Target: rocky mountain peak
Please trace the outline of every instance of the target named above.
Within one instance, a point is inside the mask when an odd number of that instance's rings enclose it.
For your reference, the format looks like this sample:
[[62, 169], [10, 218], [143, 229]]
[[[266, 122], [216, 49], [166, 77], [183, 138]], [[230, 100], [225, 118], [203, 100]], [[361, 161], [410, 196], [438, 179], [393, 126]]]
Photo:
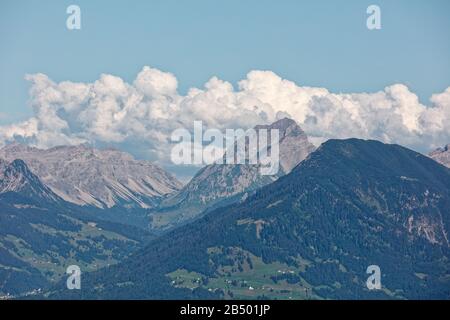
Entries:
[[300, 129], [300, 131], [302, 131], [295, 121], [289, 118], [285, 117], [285, 118], [280, 119], [270, 124], [266, 125], [259, 125], [255, 126], [254, 130], [265, 129], [277, 129], [281, 131], [280, 137], [285, 136], [288, 131], [289, 128], [293, 128]]
[[279, 144], [280, 166], [282, 171], [281, 175], [289, 173], [294, 167], [306, 158], [309, 154], [315, 150], [315, 146], [310, 143], [306, 134], [296, 122], [289, 118], [283, 118], [271, 124], [265, 125], [258, 125], [253, 128], [257, 131], [264, 129], [268, 130], [268, 138], [270, 142], [270, 130], [279, 130]]
[[436, 161], [450, 168], [450, 144], [447, 144], [446, 146], [439, 148], [438, 148], [430, 153], [429, 156]]
[[[279, 129], [279, 151], [280, 169], [277, 175], [269, 176], [260, 174], [259, 165], [243, 164], [214, 164], [206, 166], [199, 171], [183, 189], [163, 201], [161, 208], [164, 212], [154, 216], [154, 226], [159, 224], [158, 220], [181, 220], [194, 217], [206, 209], [221, 201], [232, 201], [237, 195], [255, 190], [274, 181], [279, 177], [288, 173], [311, 153], [316, 149], [308, 140], [307, 136], [294, 120], [284, 118], [268, 125], [259, 125], [254, 127], [255, 131], [263, 129]], [[268, 138], [271, 142], [269, 130]]]
[[0, 194], [2, 193], [11, 192], [20, 193], [31, 199], [37, 200], [40, 202], [45, 201], [56, 202], [60, 200], [58, 196], [40, 181], [38, 177], [31, 172], [25, 162], [20, 159], [15, 159], [10, 164], [0, 158]]

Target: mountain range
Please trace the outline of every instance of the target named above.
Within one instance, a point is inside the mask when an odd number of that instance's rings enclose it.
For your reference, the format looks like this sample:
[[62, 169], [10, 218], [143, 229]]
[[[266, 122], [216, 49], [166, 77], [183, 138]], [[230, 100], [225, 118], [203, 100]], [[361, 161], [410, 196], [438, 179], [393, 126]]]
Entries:
[[[19, 294], [48, 286], [63, 276], [65, 266], [71, 262], [83, 265], [90, 271], [118, 261], [154, 236], [147, 232], [152, 215], [148, 209], [156, 207], [166, 198], [180, 189], [181, 183], [170, 174], [149, 162], [136, 160], [129, 154], [112, 149], [100, 150], [87, 145], [71, 146], [59, 146], [45, 150], [16, 143], [0, 148], [0, 219], [1, 249], [2, 270], [0, 294]], [[280, 149], [282, 154], [280, 175], [291, 170], [293, 166], [304, 158], [314, 147], [308, 143], [305, 133], [291, 120], [284, 119], [270, 126], [258, 126], [256, 130], [275, 128], [281, 130]], [[232, 184], [237, 181], [242, 181], [243, 174], [228, 182], [227, 188], [237, 188], [229, 194], [219, 194], [217, 175], [222, 175], [221, 182], [229, 176], [226, 170], [232, 168], [224, 165], [220, 168], [213, 166], [217, 174], [204, 177], [206, 184], [210, 184], [211, 203], [202, 202], [202, 206], [197, 208], [197, 214], [216, 203], [212, 200], [225, 200], [238, 193], [253, 190], [275, 180], [271, 177], [263, 177], [258, 173], [257, 166], [235, 166], [235, 170], [248, 173], [244, 177], [254, 183]]]
[[[196, 221], [177, 228], [155, 239], [119, 264], [85, 275], [82, 290], [67, 291], [63, 283], [44, 294], [48, 298], [81, 299], [167, 299], [230, 298], [315, 299], [450, 299], [450, 248], [449, 243], [450, 215], [450, 170], [430, 158], [400, 146], [384, 144], [380, 142], [349, 139], [327, 141], [286, 175], [274, 182], [259, 189], [243, 201], [213, 210]], [[369, 290], [366, 285], [366, 268], [371, 265], [378, 265], [381, 271], [381, 290]]]
[[180, 189], [182, 185], [175, 177], [157, 166], [147, 161], [135, 160], [130, 154], [112, 149], [98, 150], [87, 145], [69, 146], [60, 146], [44, 150], [20, 144], [15, 143], [6, 146], [0, 150], [0, 157], [7, 161], [18, 159], [23, 160], [34, 174], [56, 194], [64, 200], [78, 205], [102, 208], [123, 207], [151, 208], [158, 204], [161, 198]]
[[[111, 149], [99, 150], [86, 145], [57, 147], [45, 150], [18, 144], [7, 145], [0, 150], [0, 297], [8, 294], [19, 297], [36, 295], [49, 298], [106, 299], [252, 298], [295, 299], [450, 298], [449, 227], [450, 185], [450, 146], [435, 150], [427, 157], [400, 146], [355, 139], [327, 141], [316, 150], [303, 131], [294, 121], [285, 118], [269, 125], [256, 126], [254, 130], [279, 129], [280, 171], [274, 176], [261, 176], [258, 165], [211, 164], [203, 168], [184, 186], [173, 176], [150, 162], [137, 160], [127, 153]], [[64, 271], [69, 264], [77, 264], [83, 269], [83, 289], [80, 293], [65, 290]], [[365, 286], [367, 265], [379, 265], [382, 271], [382, 290], [369, 291]]]
[[92, 271], [102, 267], [122, 260], [129, 254], [134, 251], [151, 238], [150, 234], [139, 228], [110, 222], [84, 212], [77, 206], [62, 199], [33, 174], [22, 159], [9, 162], [0, 159], [0, 296], [14, 295], [23, 295], [24, 293], [45, 288], [61, 278], [65, 273], [65, 268], [72, 264], [76, 264], [88, 271]]

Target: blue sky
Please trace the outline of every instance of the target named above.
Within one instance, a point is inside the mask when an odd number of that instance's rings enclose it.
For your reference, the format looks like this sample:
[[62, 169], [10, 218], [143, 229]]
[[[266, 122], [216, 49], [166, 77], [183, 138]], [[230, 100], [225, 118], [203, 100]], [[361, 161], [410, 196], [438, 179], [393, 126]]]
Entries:
[[[201, 87], [210, 77], [215, 75], [234, 84], [253, 69], [270, 70], [300, 85], [324, 87], [333, 92], [374, 92], [394, 83], [404, 83], [426, 103], [432, 93], [441, 92], [450, 85], [450, 1], [405, 1], [353, 0], [331, 1], [267, 1], [263, 0], [191, 1], [8, 1], [2, 0], [0, 6], [0, 125], [28, 118], [33, 113], [27, 105], [29, 83], [24, 80], [24, 74], [42, 72], [55, 81], [66, 80], [88, 82], [96, 81], [101, 73], [111, 73], [131, 82], [145, 64], [174, 73], [179, 81], [179, 91], [184, 94], [189, 87]], [[382, 30], [370, 31], [366, 28], [366, 7], [371, 4], [380, 5], [382, 12]], [[71, 3], [81, 6], [82, 30], [70, 31], [66, 29], [66, 9]]]

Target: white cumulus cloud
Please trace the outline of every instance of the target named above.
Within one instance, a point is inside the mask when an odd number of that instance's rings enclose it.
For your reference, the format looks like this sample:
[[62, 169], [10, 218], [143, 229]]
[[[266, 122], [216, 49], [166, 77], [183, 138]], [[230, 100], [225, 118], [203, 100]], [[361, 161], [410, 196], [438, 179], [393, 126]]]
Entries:
[[385, 142], [401, 144], [420, 151], [427, 151], [435, 147], [450, 143], [450, 87], [445, 91], [431, 96], [429, 105], [421, 104], [416, 94], [412, 92], [403, 84], [395, 84], [373, 93], [333, 93], [324, 88], [302, 86], [282, 78], [270, 71], [251, 71], [235, 88], [229, 82], [213, 77], [201, 88], [191, 88], [186, 95], [180, 95], [177, 90], [178, 82], [173, 74], [145, 66], [131, 84], [116, 76], [104, 74], [94, 83], [76, 83], [68, 81], [56, 83], [43, 74], [34, 74], [25, 76], [31, 84], [29, 101], [34, 113], [33, 117], [25, 121], [0, 127], [0, 145], [16, 140], [44, 148], [64, 144], [92, 143], [113, 145], [163, 163], [169, 161], [171, 133], [178, 128], [192, 129], [195, 120], [202, 120], [206, 127], [223, 130], [227, 128], [249, 128], [258, 124], [269, 123], [286, 115], [297, 121], [316, 144], [331, 138], [346, 138], [353, 137], [377, 139]]

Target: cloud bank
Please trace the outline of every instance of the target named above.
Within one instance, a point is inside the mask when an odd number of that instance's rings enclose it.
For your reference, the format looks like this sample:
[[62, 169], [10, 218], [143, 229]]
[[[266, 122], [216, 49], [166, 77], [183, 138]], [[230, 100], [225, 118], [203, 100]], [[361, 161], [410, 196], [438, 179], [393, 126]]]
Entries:
[[200, 120], [210, 128], [250, 128], [258, 124], [270, 123], [286, 115], [296, 120], [316, 144], [331, 138], [345, 138], [354, 137], [379, 140], [390, 143], [398, 143], [417, 150], [424, 151], [450, 143], [450, 86], [446, 91], [432, 96], [429, 105], [421, 104], [417, 96], [402, 84], [395, 84], [375, 93], [350, 93], [342, 94], [332, 93], [324, 88], [300, 86], [269, 71], [252, 71], [234, 88], [231, 83], [213, 77], [201, 88], [191, 88], [186, 95], [180, 95], [177, 90], [177, 80], [175, 75], [145, 66], [131, 84], [113, 75], [103, 74], [93, 83], [76, 83], [68, 81], [56, 83], [44, 74], [27, 75], [26, 79], [31, 82], [30, 103], [35, 116], [23, 122], [0, 127], [0, 145], [13, 141], [19, 141], [43, 148], [64, 144], [95, 143], [123, 148], [163, 164], [169, 162], [171, 133], [178, 128], [192, 129], [194, 120]]

